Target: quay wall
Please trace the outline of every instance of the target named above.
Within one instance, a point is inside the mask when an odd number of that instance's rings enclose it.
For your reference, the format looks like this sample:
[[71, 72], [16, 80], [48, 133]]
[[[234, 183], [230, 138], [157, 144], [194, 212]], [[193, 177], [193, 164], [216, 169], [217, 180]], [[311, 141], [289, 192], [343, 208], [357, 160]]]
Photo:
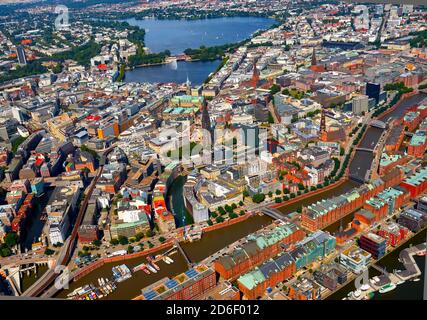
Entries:
[[245, 215], [237, 217], [238, 218], [232, 219], [227, 219], [226, 221], [210, 226], [203, 228], [202, 231], [203, 233], [215, 230], [235, 224], [246, 220], [250, 217], [254, 215], [253, 213], [246, 213]]
[[122, 255], [123, 256], [108, 257], [102, 258], [91, 264], [78, 270], [72, 275], [71, 274], [70, 279], [74, 279], [76, 281], [80, 279], [89, 273], [107, 263], [115, 262], [119, 261], [123, 261], [151, 254], [160, 250], [170, 247], [172, 247], [173, 243], [173, 239], [169, 239], [169, 240], [162, 244], [158, 246], [138, 252], [130, 254]]

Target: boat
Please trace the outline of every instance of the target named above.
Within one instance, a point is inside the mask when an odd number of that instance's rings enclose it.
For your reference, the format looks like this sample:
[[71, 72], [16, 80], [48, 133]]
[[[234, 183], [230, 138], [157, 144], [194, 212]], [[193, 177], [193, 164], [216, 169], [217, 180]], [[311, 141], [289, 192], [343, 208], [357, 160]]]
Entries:
[[113, 277], [117, 282], [121, 282], [128, 279], [132, 277], [130, 269], [124, 264], [121, 265], [118, 266], [112, 267]]
[[370, 287], [370, 285], [368, 284], [363, 284], [360, 289], [363, 291], [367, 291]]
[[396, 287], [396, 285], [392, 283], [389, 283], [385, 285], [380, 288], [379, 291], [381, 293], [386, 293], [391, 291], [395, 289]]
[[157, 271], [154, 267], [149, 264], [145, 265], [147, 266], [148, 270], [154, 273], [157, 273]]
[[400, 280], [395, 284], [398, 285], [405, 283], [405, 281], [404, 280]]
[[103, 285], [102, 284], [101, 279], [99, 278], [97, 279], [98, 281], [99, 286]]
[[361, 295], [361, 290], [358, 289], [354, 291], [353, 294], [354, 298], [358, 299]]
[[170, 261], [167, 260], [166, 257], [162, 257], [162, 259], [166, 264], [170, 264]]
[[171, 264], [175, 261], [169, 257], [165, 256], [167, 257], [165, 257], [168, 262], [169, 260], [170, 265]]
[[414, 282], [416, 282], [420, 281], [420, 278], [416, 278], [411, 280]]
[[372, 279], [374, 280], [374, 283], [380, 282], [380, 280], [378, 276], [374, 276]]
[[159, 271], [160, 269], [157, 264], [153, 261], [152, 260], [151, 264], [155, 269]]

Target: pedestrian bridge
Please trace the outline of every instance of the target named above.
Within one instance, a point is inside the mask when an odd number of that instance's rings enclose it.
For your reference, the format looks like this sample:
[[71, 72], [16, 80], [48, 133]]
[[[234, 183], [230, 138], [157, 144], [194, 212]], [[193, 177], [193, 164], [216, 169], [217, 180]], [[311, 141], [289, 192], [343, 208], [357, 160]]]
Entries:
[[387, 124], [385, 122], [378, 120], [373, 120], [370, 122], [370, 126], [382, 129], [386, 129], [387, 128]]
[[358, 151], [360, 151], [373, 152], [374, 150], [374, 148], [371, 148], [373, 149], [368, 148], [359, 147], [355, 149]]
[[279, 211], [275, 209], [266, 207], [261, 210], [261, 214], [262, 213], [276, 220], [283, 220], [284, 218], [283, 214]]

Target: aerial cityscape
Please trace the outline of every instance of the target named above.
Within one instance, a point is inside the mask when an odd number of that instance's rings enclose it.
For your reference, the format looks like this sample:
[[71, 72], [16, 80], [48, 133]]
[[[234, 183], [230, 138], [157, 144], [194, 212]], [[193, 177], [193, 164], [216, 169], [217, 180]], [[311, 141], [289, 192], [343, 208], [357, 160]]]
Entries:
[[427, 4], [363, 3], [327, 0], [10, 0], [0, 1], [0, 299], [111, 300], [427, 300], [427, 283], [425, 279], [427, 224]]

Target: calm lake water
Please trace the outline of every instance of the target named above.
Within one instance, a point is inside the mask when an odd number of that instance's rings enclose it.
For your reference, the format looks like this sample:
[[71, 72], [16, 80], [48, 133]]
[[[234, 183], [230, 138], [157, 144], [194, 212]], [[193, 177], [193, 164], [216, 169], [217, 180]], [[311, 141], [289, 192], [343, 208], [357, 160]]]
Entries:
[[225, 18], [205, 19], [188, 21], [186, 20], [159, 20], [153, 19], [137, 20], [134, 18], [124, 20], [133, 26], [137, 26], [146, 30], [145, 41], [145, 45], [153, 52], [159, 52], [168, 49], [173, 54], [179, 54], [188, 48], [199, 48], [201, 45], [210, 46], [220, 45], [228, 43], [235, 43], [250, 37], [251, 34], [258, 30], [266, 29], [277, 22], [273, 19], [252, 17], [223, 17]]
[[188, 77], [192, 84], [193, 85], [199, 85], [203, 83], [209, 75], [211, 73], [218, 67], [221, 62], [219, 59], [214, 61], [203, 61], [191, 62], [181, 61], [174, 63], [153, 66], [136, 68], [136, 69], [126, 72], [125, 82], [137, 82], [144, 83], [142, 82], [155, 83], [167, 83], [172, 82], [179, 83], [185, 83]]
[[[250, 17], [227, 17], [225, 18], [207, 19], [190, 21], [182, 20], [158, 20], [154, 19], [138, 20], [134, 18], [124, 20], [133, 26], [137, 26], [146, 30], [145, 45], [153, 52], [160, 52], [168, 49], [173, 54], [179, 54], [184, 52], [188, 48], [198, 48], [202, 45], [209, 46], [222, 45], [228, 43], [235, 43], [248, 38], [258, 30], [267, 29], [276, 22], [274, 19]], [[138, 68], [127, 72], [125, 82], [169, 83], [167, 82], [184, 83], [188, 77], [193, 85], [201, 85], [206, 79], [220, 64], [220, 60], [214, 61], [180, 62], [154, 66]]]

